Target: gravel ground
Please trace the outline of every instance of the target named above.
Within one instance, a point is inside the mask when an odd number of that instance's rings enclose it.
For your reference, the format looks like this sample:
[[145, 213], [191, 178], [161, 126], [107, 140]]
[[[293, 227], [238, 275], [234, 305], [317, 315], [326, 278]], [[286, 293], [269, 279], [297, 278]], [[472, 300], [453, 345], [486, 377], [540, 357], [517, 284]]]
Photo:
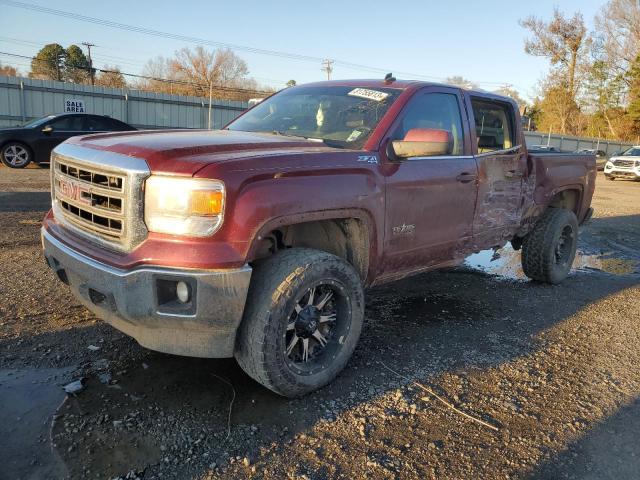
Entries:
[[[48, 170], [15, 171], [0, 168], [0, 190], [20, 194], [0, 197], [0, 406], [0, 436], [12, 439], [0, 448], [0, 478], [178, 478], [182, 479], [245, 478], [276, 479], [385, 478], [522, 478], [633, 479], [640, 477], [640, 372], [640, 253], [640, 184], [626, 181], [606, 182], [600, 175], [594, 203], [596, 217], [582, 230], [577, 268], [560, 287], [522, 281], [517, 266], [519, 254], [506, 249], [496, 261], [476, 258], [465, 268], [427, 274], [367, 291], [366, 328], [351, 363], [336, 381], [320, 391], [298, 400], [281, 399], [250, 380], [232, 360], [189, 359], [152, 352], [100, 321], [80, 305], [45, 267], [38, 236], [43, 199], [32, 193], [47, 192]], [[85, 389], [67, 397], [61, 386], [81, 378]]]

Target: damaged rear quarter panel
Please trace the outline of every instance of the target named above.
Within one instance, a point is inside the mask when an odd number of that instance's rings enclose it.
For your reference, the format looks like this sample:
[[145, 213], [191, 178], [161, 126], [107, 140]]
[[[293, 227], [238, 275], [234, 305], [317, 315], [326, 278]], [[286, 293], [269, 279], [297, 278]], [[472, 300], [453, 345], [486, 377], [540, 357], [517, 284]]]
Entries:
[[591, 155], [563, 154], [532, 154], [531, 158], [535, 167], [536, 183], [533, 199], [536, 205], [548, 206], [556, 194], [564, 190], [576, 190], [580, 193], [575, 212], [579, 219], [583, 218], [589, 208], [595, 187], [596, 170], [595, 161], [595, 156]]

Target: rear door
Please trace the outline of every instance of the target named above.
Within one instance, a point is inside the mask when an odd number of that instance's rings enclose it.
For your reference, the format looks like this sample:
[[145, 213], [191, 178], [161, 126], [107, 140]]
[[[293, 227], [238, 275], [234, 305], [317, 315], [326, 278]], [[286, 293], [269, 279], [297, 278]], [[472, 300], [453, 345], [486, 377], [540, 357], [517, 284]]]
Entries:
[[526, 151], [521, 144], [513, 104], [484, 97], [470, 96], [466, 101], [472, 112], [472, 124], [475, 128], [472, 134], [477, 153], [476, 158], [478, 169], [478, 201], [473, 224], [475, 248], [483, 249], [503, 245], [507, 239], [511, 238], [520, 225], [522, 210], [522, 185], [527, 166]]
[[441, 87], [428, 87], [417, 92], [403, 109], [391, 130], [389, 141], [404, 139], [409, 130], [416, 129], [448, 132], [452, 141], [447, 155], [416, 157], [391, 161], [385, 165], [386, 177], [385, 243], [384, 254], [384, 276], [390, 276], [444, 263], [456, 257], [459, 245], [470, 239], [476, 199], [476, 163], [471, 153], [469, 128], [465, 119], [463, 100], [458, 89]]
[[98, 116], [89, 115], [86, 119], [86, 127], [87, 133], [94, 133], [107, 132], [116, 130], [113, 124], [109, 118], [102, 117]]

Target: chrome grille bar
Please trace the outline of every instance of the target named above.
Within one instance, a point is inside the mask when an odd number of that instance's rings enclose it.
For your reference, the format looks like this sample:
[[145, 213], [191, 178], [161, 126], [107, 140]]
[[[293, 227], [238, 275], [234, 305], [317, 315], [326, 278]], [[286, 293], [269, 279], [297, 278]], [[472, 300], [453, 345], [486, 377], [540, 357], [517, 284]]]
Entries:
[[91, 149], [71, 144], [61, 144], [52, 152], [52, 195], [54, 215], [68, 229], [108, 248], [120, 251], [129, 251], [146, 237], [147, 231], [143, 219], [143, 182], [149, 175], [149, 170], [144, 160], [115, 153]]
[[615, 166], [624, 167], [633, 167], [635, 162], [632, 160], [617, 159], [613, 162]]

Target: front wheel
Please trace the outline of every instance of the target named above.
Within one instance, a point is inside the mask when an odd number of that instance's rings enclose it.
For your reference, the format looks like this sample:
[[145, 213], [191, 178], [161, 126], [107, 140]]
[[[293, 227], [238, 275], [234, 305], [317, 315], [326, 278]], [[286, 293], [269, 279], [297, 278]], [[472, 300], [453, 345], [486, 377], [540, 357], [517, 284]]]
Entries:
[[247, 300], [243, 321], [239, 330], [235, 357], [245, 372], [264, 386], [281, 395], [288, 397], [297, 397], [318, 389], [333, 380], [344, 367], [353, 353], [361, 332], [364, 313], [364, 297], [360, 278], [352, 266], [337, 256], [325, 252], [309, 249], [289, 249], [281, 252], [261, 262], [255, 267]]
[[11, 168], [25, 168], [32, 160], [32, 154], [30, 148], [23, 144], [18, 142], [11, 142], [3, 145], [0, 155], [2, 163]]
[[558, 284], [567, 277], [574, 260], [577, 246], [578, 226], [577, 216], [571, 211], [561, 208], [548, 208], [529, 233], [524, 237], [522, 252], [522, 264], [525, 275], [534, 280], [554, 284]]

